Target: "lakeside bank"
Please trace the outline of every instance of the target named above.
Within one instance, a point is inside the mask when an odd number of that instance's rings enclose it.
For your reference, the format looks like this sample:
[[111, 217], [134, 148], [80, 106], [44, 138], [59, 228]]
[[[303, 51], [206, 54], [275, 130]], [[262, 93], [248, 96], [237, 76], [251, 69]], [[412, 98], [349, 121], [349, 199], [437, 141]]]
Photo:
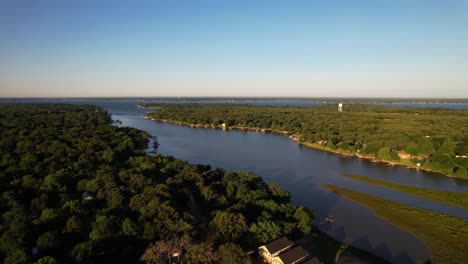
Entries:
[[194, 124], [178, 121], [166, 119], [159, 119], [148, 116], [145, 116], [144, 119], [147, 120], [158, 122], [171, 124], [185, 126], [193, 128], [218, 129], [219, 130], [230, 130], [247, 131], [263, 133], [270, 133], [285, 136], [301, 145], [315, 149], [326, 151], [332, 153], [341, 155], [347, 157], [354, 157], [367, 160], [371, 162], [378, 163], [383, 163], [392, 166], [401, 166], [406, 168], [430, 172], [439, 174], [447, 177], [459, 179], [466, 179], [457, 176], [440, 173], [440, 172], [419, 166], [395, 161], [390, 161], [379, 159], [373, 156], [369, 156], [359, 153], [354, 153], [346, 152], [342, 150], [338, 149], [333, 149], [320, 144], [302, 141], [300, 139], [300, 135], [294, 134], [287, 131], [282, 131], [270, 129], [255, 127], [234, 126], [198, 124]]

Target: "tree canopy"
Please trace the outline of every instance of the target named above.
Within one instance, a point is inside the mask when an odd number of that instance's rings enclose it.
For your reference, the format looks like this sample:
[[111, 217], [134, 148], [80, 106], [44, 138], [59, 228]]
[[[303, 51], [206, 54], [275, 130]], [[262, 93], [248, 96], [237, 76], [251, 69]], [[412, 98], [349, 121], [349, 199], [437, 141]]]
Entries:
[[0, 105], [0, 185], [2, 189], [0, 200], [1, 215], [0, 224], [0, 263], [132, 263], [140, 261], [152, 263], [177, 258], [184, 263], [230, 263], [245, 257], [244, 250], [255, 248], [266, 239], [258, 233], [259, 228], [267, 232], [269, 240], [285, 234], [299, 235], [310, 232], [314, 215], [290, 204], [290, 194], [276, 185], [268, 185], [256, 174], [240, 172], [228, 172], [205, 165], [195, 165], [167, 156], [147, 156], [144, 151], [147, 146], [148, 133], [132, 128], [114, 126], [107, 112], [93, 106], [53, 105], [37, 104], [33, 105]]

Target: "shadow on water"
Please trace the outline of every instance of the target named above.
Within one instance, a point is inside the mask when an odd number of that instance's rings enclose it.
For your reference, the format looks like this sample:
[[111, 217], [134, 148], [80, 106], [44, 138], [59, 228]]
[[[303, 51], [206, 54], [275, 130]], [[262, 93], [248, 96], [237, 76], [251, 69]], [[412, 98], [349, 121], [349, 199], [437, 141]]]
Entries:
[[[409, 253], [405, 250], [401, 251], [397, 253], [392, 253], [389, 247], [386, 243], [381, 243], [375, 246], [373, 246], [369, 239], [369, 235], [364, 235], [347, 243], [357, 248], [365, 250], [371, 252], [373, 252], [377, 255], [393, 263], [412, 264], [419, 263], [423, 258], [416, 260], [410, 257]], [[345, 231], [344, 227], [339, 227], [335, 232], [333, 237], [340, 241], [347, 241], [347, 235]], [[321, 231], [325, 231], [330, 228], [325, 228]]]
[[[413, 235], [391, 224], [374, 214], [372, 210], [329, 191], [324, 200], [327, 204], [332, 205], [317, 211], [317, 222], [319, 229], [334, 238], [338, 240], [358, 248], [375, 254], [393, 263], [398, 263], [409, 264], [418, 263], [422, 260], [430, 259], [431, 253], [424, 243]], [[335, 221], [334, 223], [324, 223], [322, 220], [330, 215]]]
[[419, 261], [412, 259], [409, 255], [407, 251], [402, 251], [397, 254], [392, 254], [392, 253], [387, 245], [388, 244], [382, 243], [374, 247], [371, 244], [369, 240], [368, 236], [363, 236], [358, 239], [350, 243], [350, 244], [360, 248], [369, 248], [371, 252], [377, 252], [379, 256], [381, 256], [390, 261], [393, 263], [406, 264], [412, 264], [419, 263]]

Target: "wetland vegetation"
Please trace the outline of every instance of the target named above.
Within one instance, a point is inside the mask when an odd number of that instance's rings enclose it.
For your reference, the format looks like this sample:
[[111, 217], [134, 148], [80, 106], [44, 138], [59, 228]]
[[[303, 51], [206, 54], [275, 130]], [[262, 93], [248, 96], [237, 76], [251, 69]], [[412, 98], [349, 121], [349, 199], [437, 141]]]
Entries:
[[323, 185], [328, 189], [351, 200], [369, 207], [375, 214], [393, 224], [413, 234], [425, 242], [432, 252], [431, 263], [465, 263], [468, 252], [466, 245], [466, 239], [468, 236], [468, 222], [457, 218], [435, 212], [401, 204], [376, 196], [367, 194], [360, 192], [331, 185]]
[[343, 174], [343, 176], [359, 181], [380, 186], [395, 190], [427, 199], [435, 201], [449, 205], [461, 208], [468, 209], [468, 194], [460, 192], [446, 191], [437, 190], [429, 188], [424, 188], [405, 185], [398, 184], [382, 180], [370, 178], [364, 176], [347, 174]]

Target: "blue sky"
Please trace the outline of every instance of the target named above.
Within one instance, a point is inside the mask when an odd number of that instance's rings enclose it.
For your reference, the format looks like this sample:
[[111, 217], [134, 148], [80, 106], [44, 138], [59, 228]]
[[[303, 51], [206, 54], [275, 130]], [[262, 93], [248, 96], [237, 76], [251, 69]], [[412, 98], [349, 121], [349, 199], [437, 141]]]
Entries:
[[0, 96], [229, 96], [264, 96], [423, 97], [468, 97], [468, 1], [389, 1], [214, 1], [116, 1], [48, 1], [0, 0]]

